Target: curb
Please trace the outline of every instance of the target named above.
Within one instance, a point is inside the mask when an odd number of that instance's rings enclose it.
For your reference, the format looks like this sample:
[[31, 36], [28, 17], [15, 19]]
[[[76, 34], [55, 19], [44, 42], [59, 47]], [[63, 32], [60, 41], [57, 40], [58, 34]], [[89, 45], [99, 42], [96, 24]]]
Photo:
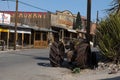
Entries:
[[21, 51], [19, 50], [3, 50], [5, 51], [0, 51], [0, 55], [2, 53], [12, 52], [17, 51]]

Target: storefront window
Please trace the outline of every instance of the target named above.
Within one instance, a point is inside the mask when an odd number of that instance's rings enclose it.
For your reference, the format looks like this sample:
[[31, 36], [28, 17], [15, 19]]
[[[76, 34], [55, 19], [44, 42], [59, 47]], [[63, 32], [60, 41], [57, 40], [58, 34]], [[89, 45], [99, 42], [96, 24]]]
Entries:
[[43, 33], [43, 41], [46, 41], [47, 39], [47, 34], [45, 33]]
[[40, 32], [36, 32], [36, 39], [34, 40], [40, 40], [41, 39], [40, 34]]

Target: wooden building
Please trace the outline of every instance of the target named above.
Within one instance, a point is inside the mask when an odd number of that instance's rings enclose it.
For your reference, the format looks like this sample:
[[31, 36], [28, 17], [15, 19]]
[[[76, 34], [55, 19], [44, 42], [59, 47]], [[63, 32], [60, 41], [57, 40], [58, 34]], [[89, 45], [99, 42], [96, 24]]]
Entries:
[[[5, 42], [5, 46], [8, 48], [13, 47], [14, 43], [14, 33], [15, 35], [14, 25], [12, 24], [0, 24], [0, 30], [1, 28], [0, 33], [0, 40], [3, 40]], [[20, 48], [23, 48], [24, 46], [31, 45], [31, 28], [30, 28], [23, 26], [17, 26], [17, 39], [16, 37], [17, 45], [16, 46]]]
[[[35, 48], [44, 48], [48, 47], [49, 42], [50, 42], [54, 41], [54, 37], [53, 34], [58, 34], [59, 40], [66, 44], [66, 40], [67, 41], [71, 39], [78, 38], [79, 36], [78, 31], [73, 29], [73, 22], [76, 18], [77, 15], [72, 14], [70, 11], [66, 10], [64, 11], [56, 11], [56, 13], [44, 12], [23, 12], [19, 11], [18, 14], [18, 21], [17, 26], [18, 24], [17, 31], [18, 35], [17, 33], [18, 46], [20, 45], [24, 48], [25, 46], [29, 44], [29, 46], [33, 46]], [[4, 34], [6, 36], [5, 40], [6, 44], [13, 45], [14, 29], [15, 15], [15, 11], [1, 11], [2, 13], [6, 13], [11, 15], [11, 19], [10, 23], [6, 29], [3, 24], [0, 28], [2, 35], [0, 37], [4, 38], [3, 37]], [[86, 18], [82, 16], [82, 22], [83, 30], [85, 30], [86, 24]], [[1, 29], [2, 27], [2, 31]], [[28, 29], [28, 33], [27, 31]]]
[[[70, 11], [66, 10], [64, 11], [56, 11], [56, 13], [52, 13], [51, 16], [51, 26], [53, 30], [58, 32], [59, 34], [59, 41], [60, 39], [63, 43], [67, 43], [65, 42], [68, 41], [70, 39], [78, 38], [79, 35], [76, 29], [75, 31], [73, 28], [73, 23], [76, 18], [77, 15], [72, 14]], [[82, 20], [82, 24], [84, 30], [86, 25], [86, 21], [85, 17], [81, 16], [83, 17], [81, 18]]]
[[[50, 29], [50, 14], [46, 12], [18, 12], [17, 32], [17, 37], [18, 43], [17, 41], [17, 46], [21, 45], [23, 47], [29, 43], [29, 46], [33, 46], [35, 48], [43, 48], [48, 47], [48, 36], [49, 32], [53, 31], [51, 30]], [[5, 40], [8, 45], [8, 41], [11, 46], [12, 44], [13, 46], [14, 29], [14, 25], [11, 25], [13, 26], [10, 25], [15, 23], [15, 11], [0, 11], [5, 14], [6, 13], [11, 15], [11, 21], [9, 22], [12, 22], [8, 25], [7, 26], [6, 29], [7, 32], [5, 33], [3, 34], [3, 30], [4, 26], [6, 26], [6, 25], [4, 25], [0, 26], [2, 27], [2, 34], [1, 36], [3, 39], [2, 35], [7, 36], [9, 37], [5, 39]], [[22, 30], [30, 30], [29, 33], [25, 31]], [[7, 41], [7, 39], [8, 39], [10, 40]], [[19, 30], [20, 28], [20, 32]], [[9, 33], [10, 31], [10, 35]], [[4, 31], [5, 32], [5, 29]]]

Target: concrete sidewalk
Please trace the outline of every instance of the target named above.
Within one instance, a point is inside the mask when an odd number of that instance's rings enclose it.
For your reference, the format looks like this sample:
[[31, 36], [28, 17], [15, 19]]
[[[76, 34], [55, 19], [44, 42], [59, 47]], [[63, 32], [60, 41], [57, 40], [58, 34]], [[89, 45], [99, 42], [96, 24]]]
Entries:
[[19, 51], [23, 49], [12, 50], [14, 49], [6, 49], [2, 51], [1, 49], [0, 54], [3, 53], [11, 52], [14, 51]]

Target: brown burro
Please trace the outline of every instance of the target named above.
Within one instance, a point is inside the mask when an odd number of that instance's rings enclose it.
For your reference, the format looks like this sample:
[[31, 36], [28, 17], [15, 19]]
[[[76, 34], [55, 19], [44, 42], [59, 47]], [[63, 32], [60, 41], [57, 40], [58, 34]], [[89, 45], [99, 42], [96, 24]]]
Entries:
[[50, 51], [49, 58], [51, 66], [56, 67], [61, 67], [64, 60], [64, 56], [65, 50], [63, 43], [60, 41], [56, 41], [54, 42], [53, 42], [50, 48]]
[[89, 56], [89, 52], [90, 48], [88, 44], [84, 42], [82, 42], [78, 44], [75, 49], [75, 53], [77, 54], [76, 59], [75, 57], [76, 66], [82, 68], [86, 68], [88, 65], [89, 61], [88, 60]]
[[73, 67], [74, 69], [74, 67], [85, 68], [89, 65], [90, 62], [89, 61], [90, 57], [89, 52], [90, 49], [89, 44], [88, 44], [84, 41], [76, 40], [71, 43], [75, 45], [71, 45], [69, 46], [74, 46], [74, 48], [69, 50], [66, 54], [67, 54], [67, 60]]

